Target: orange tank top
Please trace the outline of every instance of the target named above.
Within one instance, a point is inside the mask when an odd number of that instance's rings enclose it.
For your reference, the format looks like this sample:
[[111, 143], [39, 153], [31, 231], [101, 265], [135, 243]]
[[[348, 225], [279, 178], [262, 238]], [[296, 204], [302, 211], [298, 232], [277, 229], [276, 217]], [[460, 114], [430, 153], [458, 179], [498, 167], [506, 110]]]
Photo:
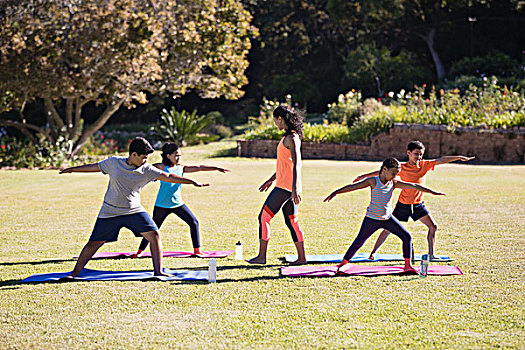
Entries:
[[[283, 137], [279, 143], [277, 149], [276, 179], [276, 187], [284, 189], [292, 192], [293, 174], [293, 164], [291, 154], [291, 150], [286, 148], [284, 145], [284, 141], [285, 137]], [[301, 173], [301, 159], [297, 159], [297, 192], [302, 192]]]

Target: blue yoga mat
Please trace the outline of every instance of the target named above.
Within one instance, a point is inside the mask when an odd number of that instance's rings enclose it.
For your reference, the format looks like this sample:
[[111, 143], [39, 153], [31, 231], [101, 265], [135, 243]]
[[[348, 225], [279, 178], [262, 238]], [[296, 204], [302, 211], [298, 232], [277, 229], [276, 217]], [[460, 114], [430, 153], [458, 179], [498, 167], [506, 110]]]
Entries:
[[[364, 262], [387, 261], [404, 261], [403, 255], [399, 254], [375, 254], [375, 260], [368, 260], [369, 254], [363, 253], [356, 253], [350, 262]], [[344, 254], [327, 254], [323, 255], [306, 255], [307, 262], [326, 263], [334, 263], [341, 262], [343, 258]], [[297, 255], [285, 255], [285, 262], [291, 262], [297, 260]], [[438, 255], [442, 262], [447, 262], [454, 261], [449, 256], [445, 255]], [[415, 260], [420, 262], [422, 254], [415, 254]]]
[[[163, 269], [165, 273], [173, 274], [173, 277], [157, 276], [153, 276], [153, 271], [106, 271], [83, 269], [79, 275], [71, 281], [106, 281], [113, 280], [120, 281], [143, 280], [174, 281], [186, 280], [201, 281], [206, 281], [208, 276], [208, 271], [205, 270], [189, 271]], [[26, 278], [21, 282], [35, 282], [58, 281], [62, 278], [66, 277], [70, 272], [59, 272], [57, 273], [39, 273]]]

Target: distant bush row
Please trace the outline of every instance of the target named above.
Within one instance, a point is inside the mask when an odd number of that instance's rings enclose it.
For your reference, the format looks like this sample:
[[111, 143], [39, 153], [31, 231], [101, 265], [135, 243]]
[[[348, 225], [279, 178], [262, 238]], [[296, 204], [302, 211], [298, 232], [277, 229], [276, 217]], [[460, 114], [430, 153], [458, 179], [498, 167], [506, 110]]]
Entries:
[[[480, 86], [472, 84], [462, 93], [458, 88], [436, 90], [434, 87], [420, 86], [410, 93], [403, 90], [396, 93], [392, 92], [385, 94], [384, 98], [362, 100], [362, 94], [353, 90], [344, 95], [340, 95], [337, 101], [329, 105], [329, 111], [323, 115], [323, 124], [304, 123], [304, 140], [314, 142], [357, 143], [370, 141], [372, 137], [382, 131], [388, 130], [395, 123], [404, 123], [446, 125], [452, 130], [457, 126], [466, 126], [492, 128], [509, 128], [525, 126], [525, 95], [523, 91], [518, 92], [498, 85], [497, 78], [481, 78]], [[280, 102], [264, 100], [259, 117], [250, 119], [250, 126], [243, 136], [247, 139], [279, 139], [282, 134], [274, 125], [270, 112]], [[284, 103], [291, 105], [291, 96], [288, 95]]]

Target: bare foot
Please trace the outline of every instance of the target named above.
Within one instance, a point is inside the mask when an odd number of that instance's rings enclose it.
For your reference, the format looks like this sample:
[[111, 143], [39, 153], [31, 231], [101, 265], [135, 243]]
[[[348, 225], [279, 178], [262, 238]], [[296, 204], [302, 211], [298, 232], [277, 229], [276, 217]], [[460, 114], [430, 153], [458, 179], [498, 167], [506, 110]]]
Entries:
[[256, 257], [245, 261], [251, 264], [266, 264], [266, 260], [265, 258], [261, 258], [258, 256]]
[[76, 278], [74, 277], [76, 276], [69, 275], [59, 278], [59, 281], [65, 282], [68, 281], [72, 281]]
[[371, 260], [375, 260], [375, 253], [371, 253], [368, 259]]
[[301, 260], [297, 259], [299, 260], [294, 261], [288, 264], [294, 266], [300, 265], [304, 265], [307, 264], [307, 260], [306, 259], [302, 260]]
[[168, 277], [174, 277], [174, 275], [165, 273], [163, 272], [159, 273], [154, 273], [154, 276], [159, 277], [159, 276]]

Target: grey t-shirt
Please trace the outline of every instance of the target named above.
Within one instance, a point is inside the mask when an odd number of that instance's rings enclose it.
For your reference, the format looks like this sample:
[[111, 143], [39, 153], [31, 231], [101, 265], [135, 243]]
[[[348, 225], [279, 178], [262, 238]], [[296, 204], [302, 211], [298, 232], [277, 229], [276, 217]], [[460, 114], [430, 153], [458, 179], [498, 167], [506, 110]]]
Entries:
[[125, 157], [114, 156], [97, 163], [103, 174], [108, 174], [110, 178], [103, 204], [98, 215], [99, 218], [107, 218], [138, 213], [147, 211], [141, 206], [140, 199], [140, 192], [143, 187], [150, 182], [158, 179], [163, 172], [157, 168], [147, 163], [139, 167], [132, 165], [128, 165]]

